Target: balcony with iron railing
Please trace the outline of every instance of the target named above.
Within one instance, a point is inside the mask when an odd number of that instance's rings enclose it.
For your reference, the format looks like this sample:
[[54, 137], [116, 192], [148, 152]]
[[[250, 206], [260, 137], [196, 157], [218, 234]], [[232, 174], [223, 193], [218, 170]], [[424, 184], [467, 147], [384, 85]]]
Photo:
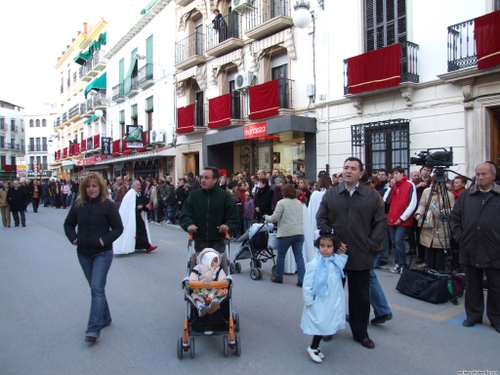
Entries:
[[[400, 72], [400, 84], [407, 83], [419, 83], [418, 66], [418, 53], [419, 45], [408, 41], [401, 43]], [[349, 68], [348, 59], [344, 59], [344, 95], [350, 95], [349, 88]]]
[[62, 115], [62, 122], [63, 124], [67, 122], [68, 120], [68, 113], [66, 112], [65, 111]]
[[137, 71], [137, 80], [138, 86], [140, 89], [144, 89], [154, 84], [154, 67], [153, 63], [147, 63]]
[[270, 2], [259, 1], [257, 4], [247, 8], [246, 17], [246, 30], [245, 34], [250, 38], [255, 39], [261, 39], [265, 37], [276, 33], [293, 25], [290, 9], [290, 0], [274, 0]]
[[107, 105], [106, 104], [106, 98], [105, 94], [99, 93], [94, 95], [93, 95], [88, 98], [85, 103], [85, 117], [89, 117], [98, 109], [105, 109]]
[[448, 27], [448, 72], [450, 72], [469, 67], [473, 67], [477, 65], [477, 56], [474, 26], [475, 26], [474, 19], [471, 19]]
[[125, 101], [124, 92], [124, 87], [123, 83], [120, 83], [112, 88], [112, 100], [115, 102], [120, 103], [124, 101]]
[[127, 97], [131, 97], [137, 95], [138, 91], [139, 91], [138, 86], [138, 77], [136, 76], [132, 76], [134, 77], [129, 77], [125, 78], [124, 83], [124, 90], [123, 94]]
[[220, 56], [228, 53], [242, 47], [244, 43], [241, 34], [239, 13], [233, 12], [217, 20], [211, 22], [213, 23], [206, 26], [206, 40], [207, 46], [206, 53], [211, 56]]
[[68, 121], [75, 121], [81, 118], [82, 114], [85, 113], [85, 107], [83, 103], [79, 103], [70, 108], [68, 112]]
[[81, 80], [89, 82], [96, 76], [106, 67], [106, 63], [105, 54], [103, 50], [98, 50], [87, 60], [80, 69]]
[[54, 122], [54, 128], [56, 128], [61, 125], [61, 118], [59, 117], [58, 116]]
[[204, 41], [205, 35], [199, 32], [194, 32], [194, 33], [176, 43], [175, 58], [175, 68], [180, 70], [184, 70], [196, 65], [206, 62], [206, 58], [204, 55], [204, 47], [205, 43]]

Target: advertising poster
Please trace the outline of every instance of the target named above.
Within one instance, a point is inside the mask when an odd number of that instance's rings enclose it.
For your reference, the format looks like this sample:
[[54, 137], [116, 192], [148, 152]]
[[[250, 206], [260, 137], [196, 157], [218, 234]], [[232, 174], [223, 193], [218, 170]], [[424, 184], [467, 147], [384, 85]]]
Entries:
[[126, 147], [129, 148], [144, 148], [142, 136], [143, 128], [143, 127], [139, 125], [127, 125], [126, 128], [127, 133], [126, 138]]

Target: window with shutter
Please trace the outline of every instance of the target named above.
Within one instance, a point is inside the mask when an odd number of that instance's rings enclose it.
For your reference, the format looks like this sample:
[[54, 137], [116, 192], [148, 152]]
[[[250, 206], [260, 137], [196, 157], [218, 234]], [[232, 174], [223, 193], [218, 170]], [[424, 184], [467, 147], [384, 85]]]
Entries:
[[406, 0], [365, 0], [365, 52], [367, 52], [393, 44], [398, 42], [403, 43], [407, 41]]

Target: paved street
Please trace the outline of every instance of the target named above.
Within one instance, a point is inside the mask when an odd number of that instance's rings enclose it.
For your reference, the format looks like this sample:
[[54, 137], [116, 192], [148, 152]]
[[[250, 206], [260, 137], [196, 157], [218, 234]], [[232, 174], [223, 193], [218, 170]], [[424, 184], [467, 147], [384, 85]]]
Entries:
[[393, 311], [394, 319], [381, 326], [369, 326], [369, 333], [377, 347], [373, 350], [366, 349], [352, 340], [349, 327], [338, 333], [332, 341], [320, 345], [326, 357], [322, 364], [313, 363], [305, 351], [312, 337], [304, 335], [299, 327], [303, 304], [301, 290], [295, 286], [296, 277], [290, 274], [281, 285], [269, 282], [271, 264], [263, 264], [264, 279], [257, 281], [250, 280], [248, 261], [242, 261], [242, 273], [234, 276], [234, 306], [240, 316], [241, 358], [230, 352], [228, 359], [223, 356], [222, 336], [196, 337], [196, 357], [191, 359], [188, 353], [181, 362], [177, 357], [176, 342], [182, 332], [185, 303], [180, 283], [186, 272], [187, 235], [177, 227], [150, 226], [153, 244], [160, 246], [154, 252], [115, 256], [108, 278], [107, 294], [113, 319], [112, 325], [103, 329], [100, 339], [94, 344], [85, 343], [84, 336], [90, 303], [90, 291], [77, 260], [75, 248], [65, 238], [62, 226], [67, 211], [42, 207], [36, 215], [29, 207], [26, 228], [0, 228], [0, 338], [0, 375], [85, 374], [317, 374], [455, 374], [461, 370], [500, 370], [499, 348], [500, 336], [485, 319], [485, 324], [470, 328], [461, 327], [464, 318], [462, 297], [457, 307], [451, 304], [433, 305], [406, 297], [393, 289], [399, 277], [384, 270], [376, 270]]

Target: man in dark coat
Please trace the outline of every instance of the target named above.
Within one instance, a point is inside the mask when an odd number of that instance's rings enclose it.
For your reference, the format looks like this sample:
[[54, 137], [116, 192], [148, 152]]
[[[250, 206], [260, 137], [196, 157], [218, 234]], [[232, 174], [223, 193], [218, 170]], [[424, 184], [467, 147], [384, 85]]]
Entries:
[[363, 174], [363, 164], [358, 158], [350, 157], [344, 162], [343, 176], [344, 180], [340, 185], [327, 190], [323, 197], [316, 216], [318, 230], [329, 232], [333, 229], [335, 234], [342, 243], [346, 244], [349, 258], [345, 268], [348, 280], [350, 325], [354, 340], [360, 342], [365, 348], [374, 348], [375, 345], [368, 335], [367, 330], [370, 312], [370, 271], [373, 267], [373, 253], [379, 249], [388, 231], [384, 205], [378, 193], [373, 189], [362, 185], [359, 181]]
[[451, 220], [452, 233], [453, 237], [459, 244], [459, 263], [464, 266], [466, 278], [465, 309], [467, 318], [463, 322], [463, 326], [471, 327], [482, 322], [484, 307], [484, 300], [482, 282], [484, 273], [488, 281], [487, 308], [487, 316], [491, 324], [500, 334], [500, 214], [499, 210], [500, 204], [500, 186], [494, 183], [496, 176], [496, 167], [489, 163], [481, 163], [476, 168], [476, 184], [458, 196], [458, 199], [453, 208]]
[[23, 227], [26, 227], [26, 222], [25, 213], [26, 207], [28, 203], [28, 198], [27, 193], [24, 187], [20, 187], [19, 181], [14, 181], [12, 188], [8, 190], [7, 195], [7, 201], [10, 207], [15, 224], [15, 228], [19, 226], [19, 212], [21, 216], [21, 223]]

